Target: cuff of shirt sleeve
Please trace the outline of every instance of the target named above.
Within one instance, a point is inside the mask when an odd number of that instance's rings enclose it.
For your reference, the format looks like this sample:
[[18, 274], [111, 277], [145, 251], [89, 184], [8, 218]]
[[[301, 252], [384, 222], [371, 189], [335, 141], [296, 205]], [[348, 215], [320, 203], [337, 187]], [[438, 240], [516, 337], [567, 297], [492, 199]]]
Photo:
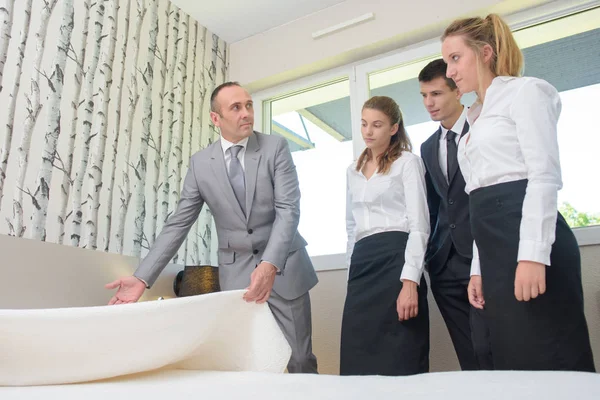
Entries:
[[149, 288], [148, 283], [143, 279], [139, 277], [134, 275], [134, 277], [135, 277], [139, 280], [145, 284], [146, 288]]
[[261, 262], [264, 262], [268, 263], [272, 265], [276, 268], [277, 272], [275, 273], [280, 274], [281, 274], [281, 270], [278, 266], [271, 262], [267, 260], [261, 260]]
[[540, 263], [549, 266], [550, 262], [551, 244], [530, 240], [522, 239], [519, 243], [518, 259], [517, 260], [518, 262], [523, 261], [531, 261]]
[[473, 258], [471, 264], [470, 276], [479, 275], [480, 277], [481, 273], [480, 262], [479, 258]]
[[422, 271], [417, 268], [405, 264], [402, 271], [401, 275], [400, 280], [409, 280], [414, 282], [418, 285], [420, 284], [420, 280], [422, 272]]

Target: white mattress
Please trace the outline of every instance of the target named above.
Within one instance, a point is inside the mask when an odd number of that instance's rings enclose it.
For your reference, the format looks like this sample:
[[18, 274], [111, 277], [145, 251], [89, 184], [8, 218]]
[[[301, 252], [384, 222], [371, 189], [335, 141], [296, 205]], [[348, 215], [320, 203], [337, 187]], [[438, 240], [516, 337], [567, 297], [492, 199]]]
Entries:
[[0, 400], [35, 399], [85, 400], [130, 398], [157, 399], [236, 399], [283, 400], [358, 399], [362, 400], [399, 399], [487, 400], [494, 399], [600, 399], [600, 374], [557, 372], [466, 372], [432, 373], [409, 377], [302, 375], [282, 373], [290, 356], [290, 349], [266, 304], [245, 303], [242, 299], [243, 290], [200, 296], [115, 306], [38, 310], [0, 310], [0, 387]]
[[561, 399], [600, 400], [600, 375], [588, 373], [554, 372], [463, 372], [431, 373], [408, 377], [381, 377], [377, 376], [345, 377], [329, 375], [286, 374], [247, 372], [209, 372], [173, 370], [147, 373], [99, 382], [69, 385], [0, 388], [0, 400], [35, 400], [39, 399], [88, 400], [136, 398], [145, 400], [158, 399], [208, 399], [309, 400], [341, 399], [380, 400], [385, 399], [402, 400], [437, 399], [448, 400], [483, 400], [508, 399], [512, 400]]
[[173, 366], [181, 369], [234, 371], [283, 372], [291, 355], [291, 350], [267, 304], [246, 303], [242, 298], [244, 291], [229, 291], [205, 295], [114, 306], [29, 310], [0, 310], [0, 386], [58, 384], [83, 382], [154, 370], [168, 366]]

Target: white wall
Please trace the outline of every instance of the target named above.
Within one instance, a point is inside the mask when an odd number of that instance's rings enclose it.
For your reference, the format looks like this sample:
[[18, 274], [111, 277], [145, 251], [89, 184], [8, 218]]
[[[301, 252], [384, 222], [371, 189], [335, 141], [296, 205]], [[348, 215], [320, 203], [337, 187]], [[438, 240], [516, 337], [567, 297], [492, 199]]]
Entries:
[[[239, 81], [251, 91], [258, 91], [278, 84], [373, 56], [438, 36], [451, 21], [456, 18], [491, 12], [507, 14], [526, 9], [533, 6], [550, 2], [546, 0], [466, 0], [458, 1], [436, 0], [425, 1], [399, 0], [382, 0], [369, 2], [361, 0], [348, 0], [337, 5], [268, 31], [230, 44], [230, 79]], [[375, 19], [315, 40], [312, 33], [362, 15], [374, 11]]]
[[[0, 309], [54, 308], [99, 306], [107, 304], [114, 292], [104, 289], [104, 285], [120, 277], [132, 274], [139, 263], [138, 258], [60, 245], [46, 242], [0, 235], [0, 252], [2, 256], [0, 267]], [[174, 297], [172, 286], [174, 277], [184, 266], [169, 264], [155, 285], [144, 293], [141, 301], [154, 300], [160, 296]]]

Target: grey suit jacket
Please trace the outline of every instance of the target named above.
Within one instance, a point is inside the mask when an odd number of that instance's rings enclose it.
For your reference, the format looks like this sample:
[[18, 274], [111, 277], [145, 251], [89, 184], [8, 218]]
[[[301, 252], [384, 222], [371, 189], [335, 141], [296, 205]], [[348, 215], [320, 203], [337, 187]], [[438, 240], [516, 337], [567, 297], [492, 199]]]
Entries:
[[248, 139], [245, 156], [246, 204], [246, 217], [237, 201], [229, 181], [220, 140], [193, 155], [184, 182], [177, 208], [166, 223], [151, 249], [133, 274], [151, 286], [179, 249], [206, 202], [215, 220], [219, 244], [218, 257], [220, 283], [223, 290], [245, 289], [249, 284], [252, 271], [262, 260], [271, 262], [282, 271], [275, 278], [273, 290], [282, 297], [291, 300], [303, 295], [318, 282], [316, 274], [305, 248], [307, 243], [298, 232], [300, 193], [296, 170], [286, 139], [276, 135], [265, 135], [255, 131]]

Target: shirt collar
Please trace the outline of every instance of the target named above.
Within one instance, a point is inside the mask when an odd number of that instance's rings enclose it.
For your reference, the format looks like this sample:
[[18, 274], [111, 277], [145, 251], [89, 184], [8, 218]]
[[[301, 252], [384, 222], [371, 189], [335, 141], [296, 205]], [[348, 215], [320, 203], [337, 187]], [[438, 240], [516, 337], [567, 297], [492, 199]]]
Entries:
[[231, 147], [235, 145], [239, 145], [246, 149], [248, 143], [249, 137], [247, 137], [243, 139], [239, 142], [238, 143], [234, 143], [230, 142], [227, 140], [222, 136], [220, 138], [221, 144], [224, 154], [225, 154], [227, 150]]
[[514, 76], [497, 76], [492, 80], [492, 84], [495, 82], [501, 81], [502, 82], [507, 82], [518, 78]]
[[[460, 136], [463, 130], [467, 117], [468, 107], [465, 106], [461, 114], [458, 119], [453, 126], [451, 130], [457, 134], [457, 136]], [[440, 123], [441, 132], [440, 130], [440, 139], [442, 140], [446, 140], [448, 129], [444, 128]]]

